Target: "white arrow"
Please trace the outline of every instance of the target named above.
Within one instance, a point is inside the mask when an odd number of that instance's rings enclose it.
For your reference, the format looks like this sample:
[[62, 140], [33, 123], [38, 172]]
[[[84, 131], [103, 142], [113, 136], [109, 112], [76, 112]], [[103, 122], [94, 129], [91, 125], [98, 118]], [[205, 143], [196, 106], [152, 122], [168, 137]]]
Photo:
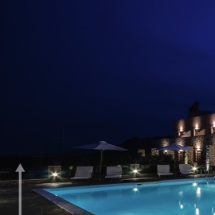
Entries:
[[22, 215], [22, 172], [26, 172], [25, 171], [20, 163], [16, 171], [17, 172], [19, 172], [19, 215]]

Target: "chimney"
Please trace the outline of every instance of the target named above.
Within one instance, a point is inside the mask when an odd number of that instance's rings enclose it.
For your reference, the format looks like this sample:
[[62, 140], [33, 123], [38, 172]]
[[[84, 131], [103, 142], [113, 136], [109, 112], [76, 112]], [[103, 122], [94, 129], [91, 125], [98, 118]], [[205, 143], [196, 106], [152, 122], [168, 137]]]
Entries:
[[188, 108], [188, 117], [193, 117], [198, 115], [199, 111], [199, 103], [200, 102], [196, 101], [192, 104], [192, 106]]

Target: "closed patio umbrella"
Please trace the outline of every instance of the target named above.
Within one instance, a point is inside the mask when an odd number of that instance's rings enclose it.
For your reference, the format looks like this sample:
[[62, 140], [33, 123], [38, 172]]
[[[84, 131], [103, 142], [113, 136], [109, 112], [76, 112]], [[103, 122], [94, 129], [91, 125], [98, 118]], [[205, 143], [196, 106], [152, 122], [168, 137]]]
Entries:
[[87, 149], [96, 150], [100, 151], [101, 155], [100, 160], [99, 171], [99, 175], [101, 175], [102, 164], [103, 160], [103, 152], [108, 150], [111, 151], [127, 151], [127, 149], [122, 148], [108, 143], [105, 141], [100, 141], [100, 142], [93, 144], [84, 145], [79, 147], [75, 147], [75, 148], [82, 149]]

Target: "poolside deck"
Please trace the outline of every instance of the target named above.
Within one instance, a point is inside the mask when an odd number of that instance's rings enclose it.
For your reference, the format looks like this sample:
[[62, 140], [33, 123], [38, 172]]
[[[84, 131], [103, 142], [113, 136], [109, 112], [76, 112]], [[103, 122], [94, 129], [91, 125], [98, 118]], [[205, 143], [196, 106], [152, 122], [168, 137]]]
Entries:
[[[155, 177], [149, 176], [149, 177], [146, 176], [142, 177], [132, 178], [130, 177], [126, 177], [121, 180], [111, 180], [95, 181], [73, 182], [69, 179], [58, 179], [56, 182], [45, 179], [38, 179], [32, 180], [28, 179], [23, 181], [22, 192], [22, 215], [70, 215], [72, 214], [59, 207], [47, 199], [43, 197], [37, 193], [32, 190], [36, 188], [55, 187], [75, 186], [80, 185], [98, 184], [115, 183], [138, 182], [146, 182], [164, 180], [169, 179], [173, 180], [177, 178], [171, 177], [164, 177], [160, 179], [156, 175]], [[0, 214], [11, 215], [18, 214], [18, 180], [10, 180], [8, 181], [0, 181]], [[194, 175], [196, 176], [191, 175], [186, 177], [204, 177], [204, 175]]]

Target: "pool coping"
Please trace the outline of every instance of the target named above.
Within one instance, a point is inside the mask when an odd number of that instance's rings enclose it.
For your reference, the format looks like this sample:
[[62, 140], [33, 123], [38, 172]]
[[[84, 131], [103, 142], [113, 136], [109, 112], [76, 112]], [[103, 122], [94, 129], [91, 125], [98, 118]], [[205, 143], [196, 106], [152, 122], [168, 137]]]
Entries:
[[69, 202], [55, 195], [48, 192], [42, 188], [35, 188], [37, 189], [33, 189], [33, 191], [48, 199], [48, 200], [52, 202], [61, 208], [70, 213], [74, 215], [96, 215], [94, 214], [89, 212]]

